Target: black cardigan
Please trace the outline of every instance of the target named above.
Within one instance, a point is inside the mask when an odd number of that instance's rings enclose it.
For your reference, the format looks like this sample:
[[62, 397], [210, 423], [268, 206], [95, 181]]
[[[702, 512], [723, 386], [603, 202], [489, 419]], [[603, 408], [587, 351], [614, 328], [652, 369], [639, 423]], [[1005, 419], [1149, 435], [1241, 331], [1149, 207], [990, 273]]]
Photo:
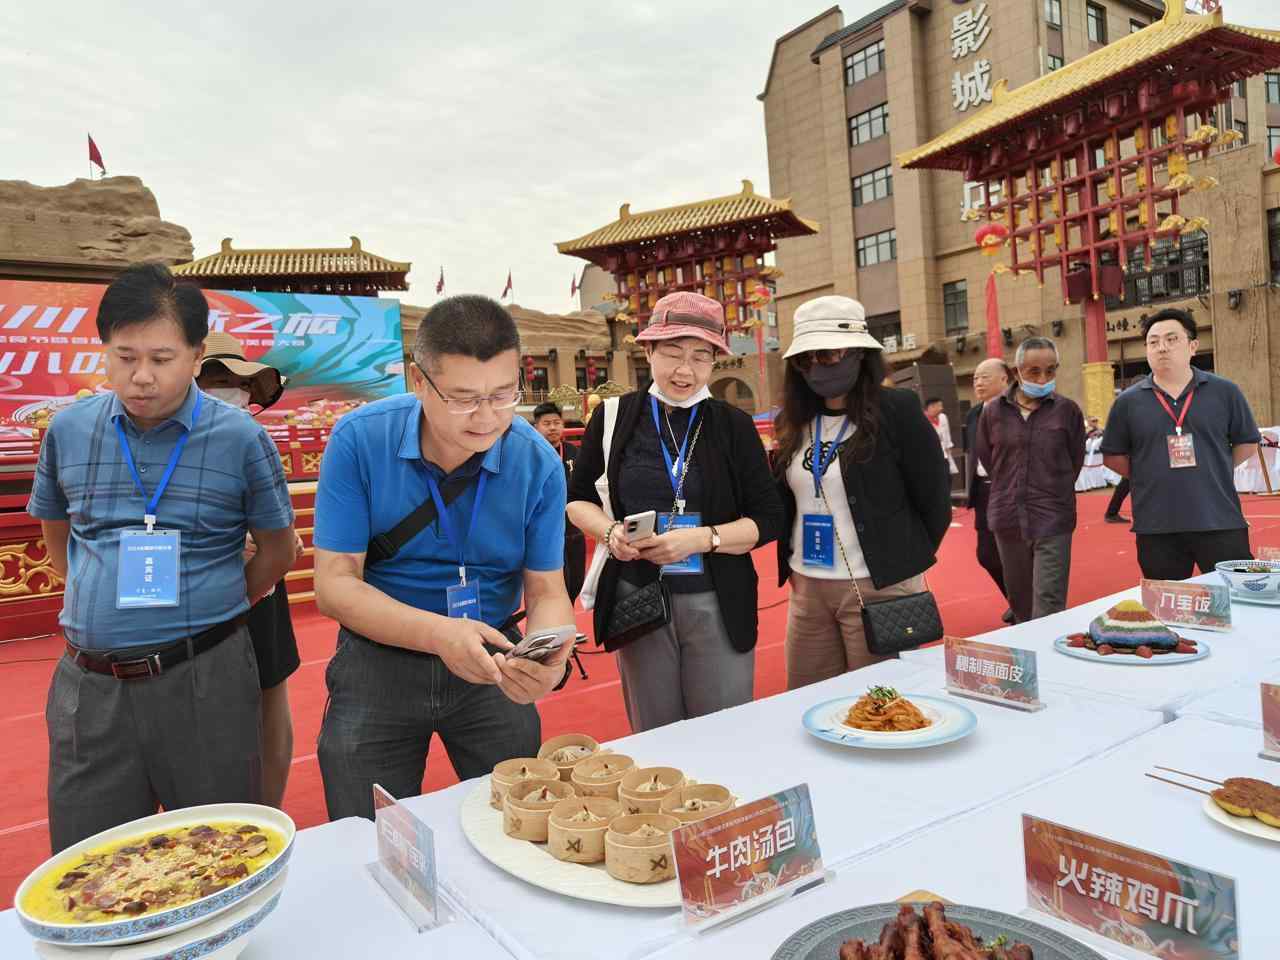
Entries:
[[[918, 397], [911, 391], [887, 387], [880, 392], [877, 444], [870, 458], [858, 463], [852, 459], [853, 443], [847, 443], [840, 451], [839, 460], [848, 502], [871, 579], [877, 588], [883, 588], [921, 574], [936, 562], [936, 552], [951, 522], [950, 472], [935, 431], [923, 413]], [[786, 479], [787, 463], [777, 464], [777, 483], [786, 511], [785, 525], [778, 539], [779, 585], [788, 580], [796, 502]]]
[[[783, 507], [772, 479], [763, 446], [750, 415], [722, 401], [711, 399], [702, 402], [702, 432], [691, 457], [701, 472], [705, 493], [702, 512], [702, 525], [723, 525], [745, 517], [754, 520], [759, 530], [758, 547], [776, 539], [782, 531]], [[741, 653], [753, 649], [758, 639], [757, 591], [758, 579], [750, 554], [736, 555], [716, 553], [704, 555], [705, 568], [710, 575], [732, 646]], [[602, 438], [605, 418], [599, 407], [588, 422], [568, 489], [568, 502], [583, 501], [601, 505], [594, 483], [604, 470]], [[619, 495], [622, 454], [640, 416], [648, 414], [649, 394], [632, 393], [620, 398], [608, 471], [612, 512], [619, 521], [623, 516]], [[610, 557], [601, 573], [594, 610], [594, 629], [597, 643], [601, 643], [613, 608], [621, 564]], [[606, 650], [616, 649], [616, 645], [604, 640]]]

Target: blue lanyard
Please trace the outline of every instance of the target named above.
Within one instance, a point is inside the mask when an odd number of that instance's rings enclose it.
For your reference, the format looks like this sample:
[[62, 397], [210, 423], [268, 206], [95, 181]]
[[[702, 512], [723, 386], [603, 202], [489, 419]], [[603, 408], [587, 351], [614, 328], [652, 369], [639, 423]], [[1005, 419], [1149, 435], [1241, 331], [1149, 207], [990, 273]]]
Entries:
[[665, 444], [659, 417], [658, 402], [657, 397], [651, 397], [651, 412], [657, 434], [658, 443], [666, 464], [669, 479], [674, 493], [678, 496], [680, 492], [680, 478], [684, 472], [689, 440], [692, 434], [701, 404], [695, 406], [678, 453], [677, 459], [673, 462]]
[[[190, 431], [185, 429], [175, 444], [162, 477], [153, 495], [147, 501], [147, 495], [122, 423], [123, 415], [115, 418], [115, 425], [121, 450], [138, 492], [147, 503], [144, 518], [148, 531], [152, 530], [156, 521], [156, 509], [160, 500], [168, 485], [190, 437]], [[202, 395], [196, 387], [196, 396], [192, 418], [193, 428], [199, 416], [202, 402]]]
[[461, 543], [455, 539], [452, 524], [441, 495], [439, 486], [432, 474], [428, 472], [427, 477], [429, 488], [436, 507], [442, 531], [445, 537], [457, 553], [460, 582], [466, 586], [465, 545], [471, 534], [487, 484], [488, 473], [482, 469], [480, 475], [469, 523]]
[[812, 458], [812, 472], [814, 477], [815, 499], [820, 498], [820, 491], [821, 483], [831, 462], [835, 457], [848, 429], [852, 425], [847, 415], [826, 457], [822, 457], [822, 416], [820, 415], [815, 419], [814, 436], [814, 450]]

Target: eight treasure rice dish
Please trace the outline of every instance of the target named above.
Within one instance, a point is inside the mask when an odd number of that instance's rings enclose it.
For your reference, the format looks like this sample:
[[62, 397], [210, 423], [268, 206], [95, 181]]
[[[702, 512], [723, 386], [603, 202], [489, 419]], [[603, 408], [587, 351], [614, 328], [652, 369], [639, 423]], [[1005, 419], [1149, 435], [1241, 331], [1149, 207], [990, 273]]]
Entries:
[[1093, 650], [1101, 657], [1119, 654], [1132, 655], [1145, 659], [1168, 654], [1196, 654], [1199, 648], [1196, 641], [1181, 637], [1158, 620], [1139, 601], [1128, 600], [1120, 602], [1092, 621], [1087, 632], [1067, 635], [1067, 647]]

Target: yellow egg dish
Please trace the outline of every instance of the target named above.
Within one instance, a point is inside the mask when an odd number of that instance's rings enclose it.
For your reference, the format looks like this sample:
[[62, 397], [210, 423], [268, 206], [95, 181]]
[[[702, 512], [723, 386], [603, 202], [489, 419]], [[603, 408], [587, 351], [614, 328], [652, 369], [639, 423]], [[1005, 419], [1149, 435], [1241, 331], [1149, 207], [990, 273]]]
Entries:
[[178, 907], [215, 893], [256, 872], [280, 854], [285, 840], [278, 831], [250, 823], [217, 822], [143, 834], [123, 841], [115, 841], [53, 867], [30, 888], [21, 905], [30, 916], [43, 922], [67, 924], [111, 922]]

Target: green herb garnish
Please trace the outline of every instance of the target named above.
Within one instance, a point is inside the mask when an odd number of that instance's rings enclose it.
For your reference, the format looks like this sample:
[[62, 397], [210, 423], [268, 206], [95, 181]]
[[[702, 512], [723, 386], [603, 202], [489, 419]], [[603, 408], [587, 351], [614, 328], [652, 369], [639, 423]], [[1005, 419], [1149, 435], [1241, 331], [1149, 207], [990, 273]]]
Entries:
[[884, 702], [889, 702], [900, 698], [900, 694], [892, 687], [876, 686], [869, 688], [868, 695], [874, 700]]

